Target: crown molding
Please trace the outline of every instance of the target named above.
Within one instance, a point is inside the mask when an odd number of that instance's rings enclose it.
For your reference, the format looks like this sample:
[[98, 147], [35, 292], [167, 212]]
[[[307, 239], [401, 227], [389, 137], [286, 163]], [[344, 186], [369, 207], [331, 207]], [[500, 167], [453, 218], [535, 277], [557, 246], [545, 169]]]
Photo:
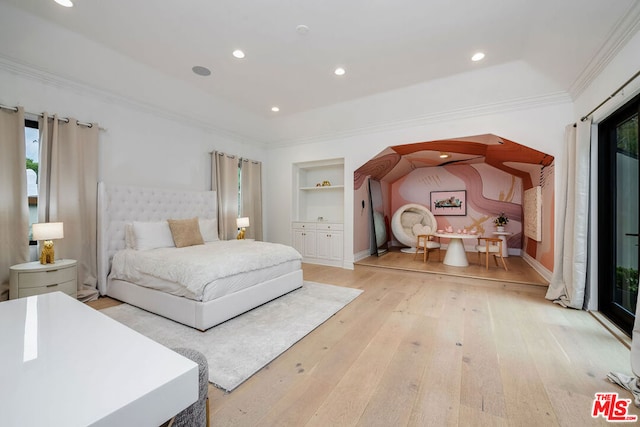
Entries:
[[159, 117], [198, 128], [223, 138], [227, 138], [241, 143], [264, 148], [264, 144], [230, 130], [214, 126], [205, 120], [177, 110], [140, 101], [133, 98], [116, 94], [76, 80], [53, 73], [43, 68], [0, 54], [0, 69], [15, 75], [50, 86], [62, 89], [83, 96], [89, 96], [107, 104], [115, 104], [143, 113]]
[[454, 109], [421, 115], [402, 120], [372, 124], [368, 126], [303, 138], [290, 138], [274, 141], [267, 145], [271, 148], [280, 148], [298, 145], [315, 143], [382, 132], [392, 131], [406, 128], [423, 126], [435, 123], [471, 118], [489, 115], [569, 103], [573, 102], [568, 93], [563, 91], [559, 91], [551, 93], [496, 102]]
[[573, 100], [577, 99], [596, 78], [620, 51], [635, 35], [640, 29], [640, 2], [634, 1], [627, 12], [614, 27], [607, 39], [596, 53], [591, 59], [583, 71], [571, 85], [568, 91]]
[[70, 91], [83, 96], [90, 96], [108, 104], [116, 104], [133, 110], [196, 127], [221, 137], [232, 139], [233, 141], [263, 148], [278, 148], [326, 141], [380, 132], [392, 131], [409, 127], [423, 126], [428, 124], [475, 117], [573, 102], [568, 92], [555, 92], [536, 96], [516, 98], [509, 100], [430, 113], [405, 119], [367, 125], [361, 127], [299, 138], [295, 137], [269, 141], [268, 140], [258, 141], [232, 131], [213, 126], [206, 121], [180, 111], [139, 101], [129, 97], [119, 95], [51, 72], [42, 68], [0, 54], [0, 69], [19, 76], [51, 86]]

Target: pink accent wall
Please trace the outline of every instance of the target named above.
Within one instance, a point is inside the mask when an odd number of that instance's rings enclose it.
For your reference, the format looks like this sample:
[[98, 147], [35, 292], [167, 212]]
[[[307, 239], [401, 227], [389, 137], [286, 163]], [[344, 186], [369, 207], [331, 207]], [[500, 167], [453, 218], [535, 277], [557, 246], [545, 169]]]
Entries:
[[[435, 216], [440, 229], [451, 225], [455, 230], [476, 228], [479, 235], [489, 235], [496, 230], [492, 220], [501, 212], [505, 212], [509, 220], [505, 230], [514, 234], [508, 240], [508, 247], [522, 249], [522, 197], [523, 191], [521, 179], [483, 163], [471, 165], [452, 165], [440, 167], [429, 167], [416, 169], [391, 185], [391, 206], [393, 213], [406, 203], [417, 203], [429, 207], [431, 191], [449, 191], [466, 190], [466, 216]], [[467, 245], [472, 248], [476, 241], [468, 241]]]

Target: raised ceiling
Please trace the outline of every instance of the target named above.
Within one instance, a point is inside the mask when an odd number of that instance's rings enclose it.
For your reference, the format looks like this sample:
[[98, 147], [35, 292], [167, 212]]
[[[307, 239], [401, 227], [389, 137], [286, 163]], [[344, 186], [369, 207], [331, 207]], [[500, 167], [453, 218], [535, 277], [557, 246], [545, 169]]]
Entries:
[[[402, 1], [340, 0], [255, 1], [249, 0], [194, 0], [186, 1], [76, 0], [73, 8], [62, 8], [51, 0], [1, 0], [85, 37], [214, 97], [222, 99], [243, 110], [267, 119], [307, 111], [476, 69], [516, 61], [523, 61], [544, 75], [548, 81], [547, 91], [579, 92], [595, 63], [601, 62], [624, 31], [636, 24], [628, 22], [631, 11], [637, 19], [637, 0], [457, 0], [406, 0]], [[191, 70], [193, 66], [206, 66], [213, 72], [208, 78], [195, 75]], [[470, 62], [471, 55], [478, 50], [486, 52], [486, 58], [478, 63]], [[234, 58], [231, 53], [239, 47], [247, 56], [241, 60]], [[65, 73], [54, 66], [55, 58], [50, 58], [47, 71]], [[338, 66], [344, 67], [347, 73], [339, 78], [332, 71]], [[113, 78], [112, 87], [100, 87], [118, 92], [118, 78]], [[301, 23], [310, 29], [305, 35], [295, 29]], [[120, 64], [119, 74], [134, 72]], [[280, 106], [280, 113], [271, 112], [272, 105]]]
[[[183, 116], [256, 141], [295, 139], [371, 126], [349, 115], [350, 122], [342, 124], [345, 113], [363, 109], [349, 103], [363, 101], [374, 111], [390, 111], [373, 119], [374, 123], [397, 122], [432, 111], [419, 111], [428, 101], [441, 111], [500, 101], [562, 93], [575, 98], [640, 26], [640, 8], [638, 0], [457, 0], [403, 0], [399, 1], [343, 0], [252, 1], [248, 0], [191, 0], [187, 1], [75, 0], [74, 8], [64, 8], [50, 0], [0, 0], [0, 2], [35, 19], [23, 19], [9, 12], [0, 17], [0, 59], [8, 59], [33, 70], [77, 82]], [[464, 76], [461, 93], [451, 93], [451, 89], [422, 91], [421, 99], [411, 99], [411, 88], [455, 76]], [[192, 73], [192, 66], [208, 67], [212, 74], [205, 77]], [[483, 61], [471, 62], [471, 54], [481, 50], [487, 54]], [[241, 48], [247, 56], [238, 60], [231, 53]], [[338, 77], [332, 72], [339, 66], [346, 68], [346, 74]], [[406, 107], [399, 117], [394, 116], [394, 105]], [[370, 98], [377, 94], [397, 94], [375, 100]], [[300, 24], [308, 27], [307, 33], [296, 30]], [[42, 22], [56, 27], [41, 30]], [[472, 73], [485, 70], [480, 79]], [[271, 109], [276, 104], [281, 110], [275, 114]], [[487, 83], [487, 74], [495, 77]], [[310, 131], [316, 123], [323, 125]]]

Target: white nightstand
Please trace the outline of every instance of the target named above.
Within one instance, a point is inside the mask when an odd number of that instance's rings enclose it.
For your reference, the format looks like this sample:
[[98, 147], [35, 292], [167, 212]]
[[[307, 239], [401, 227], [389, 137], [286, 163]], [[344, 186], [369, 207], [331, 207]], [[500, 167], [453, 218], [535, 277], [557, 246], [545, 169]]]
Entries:
[[52, 264], [42, 264], [38, 261], [14, 265], [10, 267], [10, 289], [9, 298], [13, 299], [47, 293], [57, 291], [63, 292], [73, 297], [77, 297], [77, 264], [76, 260], [66, 259], [61, 259]]

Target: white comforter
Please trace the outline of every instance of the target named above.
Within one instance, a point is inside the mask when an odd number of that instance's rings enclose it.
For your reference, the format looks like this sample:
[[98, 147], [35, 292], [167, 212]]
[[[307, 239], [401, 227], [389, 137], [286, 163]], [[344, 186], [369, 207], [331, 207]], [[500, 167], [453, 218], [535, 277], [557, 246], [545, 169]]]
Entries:
[[291, 261], [301, 259], [301, 255], [293, 247], [273, 243], [248, 241], [243, 240], [221, 241], [182, 248], [163, 248], [141, 251], [130, 249], [123, 250], [116, 253], [113, 258], [110, 277], [135, 283], [144, 274], [180, 284], [186, 288], [195, 295], [202, 295], [206, 285], [218, 279]]

